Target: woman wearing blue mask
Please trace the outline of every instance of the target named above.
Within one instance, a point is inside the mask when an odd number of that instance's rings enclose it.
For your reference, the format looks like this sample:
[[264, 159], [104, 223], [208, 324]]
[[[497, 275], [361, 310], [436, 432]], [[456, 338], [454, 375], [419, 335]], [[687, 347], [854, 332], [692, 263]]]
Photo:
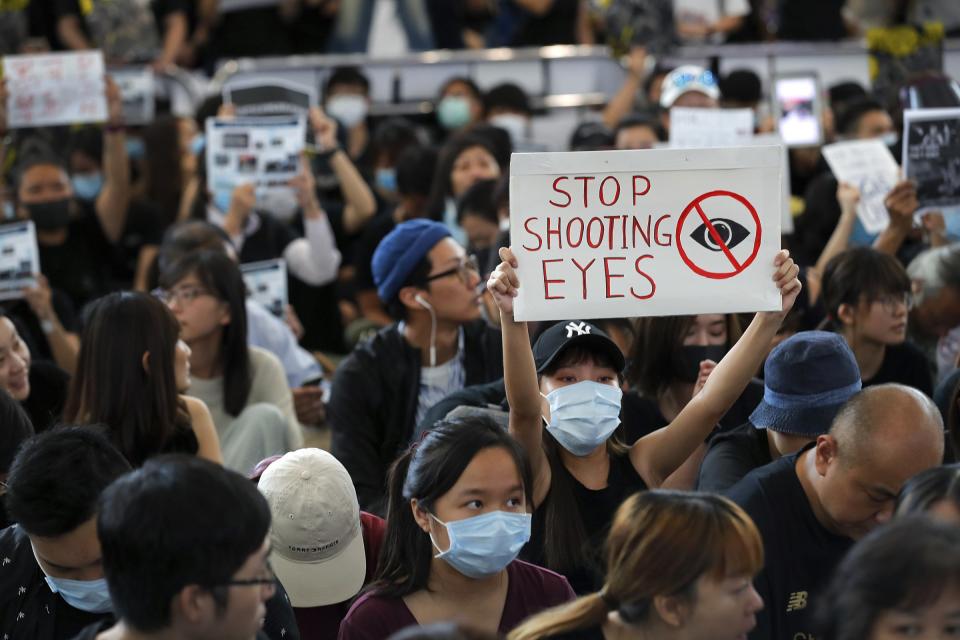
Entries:
[[502, 248], [499, 255], [503, 261], [492, 274], [487, 285], [500, 311], [503, 340], [505, 384], [510, 411], [510, 430], [530, 457], [534, 480], [533, 491], [534, 524], [531, 544], [524, 554], [567, 576], [578, 592], [597, 590], [603, 579], [599, 555], [605, 532], [617, 508], [631, 493], [648, 488], [658, 488], [695, 450], [739, 396], [764, 359], [778, 328], [800, 292], [797, 267], [784, 250], [775, 258], [775, 280], [783, 298], [782, 312], [758, 313], [744, 335], [715, 368], [701, 390], [669, 425], [626, 446], [613, 436], [619, 423], [621, 358], [617, 358], [601, 336], [583, 337], [598, 332], [586, 322], [561, 323], [568, 343], [575, 335], [581, 337], [573, 354], [564, 354], [561, 345], [551, 350], [541, 339], [531, 350], [526, 324], [513, 319], [513, 300], [520, 284], [515, 271], [517, 262], [510, 248]]
[[371, 589], [357, 600], [341, 625], [339, 640], [380, 640], [403, 628], [450, 620], [484, 631], [506, 633], [532, 614], [572, 599], [573, 594], [566, 580], [554, 573], [515, 559], [530, 536], [531, 479], [529, 466], [518, 444], [489, 418], [470, 418], [440, 423], [394, 463], [389, 480], [388, 523], [377, 578]]

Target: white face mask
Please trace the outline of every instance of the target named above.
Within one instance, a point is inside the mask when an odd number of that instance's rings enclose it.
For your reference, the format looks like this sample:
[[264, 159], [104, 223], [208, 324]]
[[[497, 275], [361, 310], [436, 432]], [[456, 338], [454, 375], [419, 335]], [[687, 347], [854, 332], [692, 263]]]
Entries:
[[363, 96], [352, 94], [336, 95], [328, 100], [326, 109], [328, 114], [337, 120], [347, 128], [352, 128], [364, 120], [367, 115], [367, 104], [366, 100]]
[[257, 208], [269, 213], [278, 219], [284, 222], [289, 222], [295, 215], [299, 209], [299, 204], [296, 197], [292, 191], [282, 190], [275, 190], [258, 194]]
[[506, 130], [510, 136], [512, 142], [515, 144], [526, 139], [527, 120], [524, 116], [517, 114], [510, 113], [497, 115], [490, 118], [489, 123], [496, 127]]

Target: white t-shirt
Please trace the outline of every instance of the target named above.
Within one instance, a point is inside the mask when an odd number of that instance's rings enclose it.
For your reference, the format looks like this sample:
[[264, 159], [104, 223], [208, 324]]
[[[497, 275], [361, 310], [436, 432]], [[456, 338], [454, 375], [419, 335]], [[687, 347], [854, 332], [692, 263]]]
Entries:
[[750, 11], [748, 0], [673, 0], [674, 16], [675, 22], [678, 26], [683, 23], [702, 25], [711, 25], [715, 23], [722, 17], [734, 17], [747, 15]]

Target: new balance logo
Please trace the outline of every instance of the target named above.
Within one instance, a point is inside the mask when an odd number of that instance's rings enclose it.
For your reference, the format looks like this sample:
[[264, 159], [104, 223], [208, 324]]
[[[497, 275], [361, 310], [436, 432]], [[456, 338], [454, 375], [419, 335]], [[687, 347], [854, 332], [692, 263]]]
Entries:
[[591, 333], [591, 326], [583, 322], [576, 323], [570, 322], [565, 328], [567, 331], [567, 338], [572, 338], [575, 332], [577, 336]]
[[804, 591], [792, 592], [788, 600], [786, 612], [790, 612], [802, 610], [807, 607], [808, 596], [808, 592]]

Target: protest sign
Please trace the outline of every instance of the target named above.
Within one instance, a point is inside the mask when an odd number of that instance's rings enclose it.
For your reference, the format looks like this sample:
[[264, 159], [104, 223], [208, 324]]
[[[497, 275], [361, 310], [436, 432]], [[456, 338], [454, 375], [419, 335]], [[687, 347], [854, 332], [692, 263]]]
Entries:
[[280, 194], [289, 196], [293, 191], [287, 182], [300, 171], [300, 156], [305, 144], [305, 119], [301, 116], [285, 116], [281, 117], [237, 118], [208, 118], [206, 122], [207, 170], [209, 189], [215, 193], [222, 191], [232, 192], [236, 186], [251, 183], [255, 185], [258, 200]]
[[739, 145], [753, 136], [753, 112], [749, 109], [712, 109], [675, 107], [670, 110], [669, 147], [677, 148], [731, 147]]
[[103, 58], [100, 50], [82, 52], [7, 56], [3, 58], [3, 75], [6, 80], [8, 93], [7, 108], [7, 126], [12, 129], [19, 128], [106, 121], [107, 117]]
[[240, 268], [250, 296], [277, 317], [284, 318], [288, 302], [287, 277], [286, 261], [282, 259], [275, 259], [242, 264]]
[[153, 122], [155, 111], [155, 83], [153, 71], [148, 67], [124, 67], [110, 69], [109, 74], [117, 85], [121, 95], [125, 123], [133, 125], [145, 125]]
[[902, 164], [904, 175], [917, 184], [917, 196], [920, 207], [945, 207], [960, 204], [960, 108], [947, 109], [904, 110], [904, 134]]
[[0, 300], [23, 298], [22, 292], [24, 288], [37, 286], [36, 274], [40, 273], [39, 255], [34, 224], [31, 220], [0, 225]]
[[318, 105], [316, 88], [282, 79], [262, 79], [253, 78], [233, 81], [222, 89], [224, 103], [234, 105], [236, 116], [248, 116], [306, 114], [310, 108]]
[[780, 295], [772, 280], [774, 257], [780, 246], [782, 151], [781, 146], [739, 148], [514, 154], [511, 163], [510, 190], [511, 244], [518, 263], [520, 294], [513, 304], [518, 321], [740, 312], [780, 309]]
[[885, 195], [896, 185], [899, 178], [899, 167], [889, 150], [881, 140], [871, 139], [840, 142], [823, 147], [822, 154], [837, 180], [856, 186], [861, 191], [857, 214], [864, 228], [868, 233], [875, 234], [884, 230], [889, 222], [889, 215], [884, 204]]

